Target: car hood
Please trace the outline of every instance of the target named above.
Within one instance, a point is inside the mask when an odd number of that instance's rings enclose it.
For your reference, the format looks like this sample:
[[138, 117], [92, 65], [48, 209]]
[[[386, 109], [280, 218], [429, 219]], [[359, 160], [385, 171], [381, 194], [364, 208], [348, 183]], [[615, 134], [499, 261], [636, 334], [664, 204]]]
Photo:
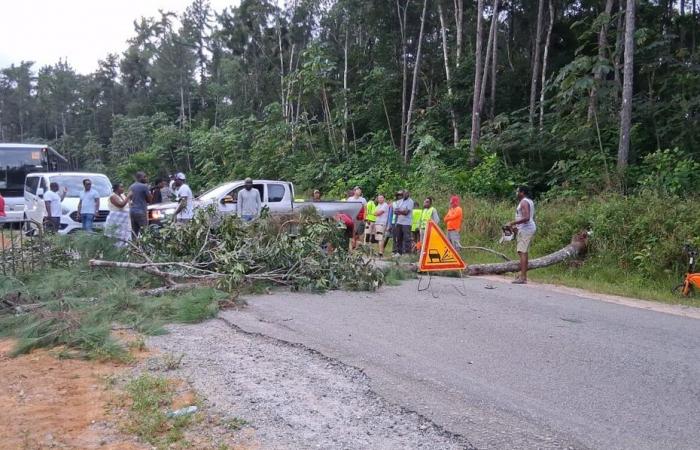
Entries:
[[[150, 210], [161, 210], [174, 209], [178, 207], [179, 202], [168, 202], [166, 203], [161, 203], [149, 205], [148, 208]], [[196, 199], [194, 201], [194, 207], [196, 208], [209, 205], [213, 203], [213, 201], [204, 201]]]
[[173, 209], [177, 208], [178, 204], [177, 202], [168, 202], [164, 203], [152, 204], [148, 206], [148, 210], [158, 210]]

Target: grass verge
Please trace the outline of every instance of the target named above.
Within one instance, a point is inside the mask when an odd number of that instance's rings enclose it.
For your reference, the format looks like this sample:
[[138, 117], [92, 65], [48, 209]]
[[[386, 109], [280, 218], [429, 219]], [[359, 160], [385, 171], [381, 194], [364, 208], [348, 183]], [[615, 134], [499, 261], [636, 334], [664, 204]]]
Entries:
[[172, 406], [175, 391], [171, 381], [163, 377], [158, 377], [147, 374], [143, 374], [129, 382], [125, 388], [127, 397], [128, 411], [124, 427], [125, 431], [134, 434], [144, 441], [158, 448], [171, 448], [172, 444], [177, 444], [179, 448], [185, 448], [189, 445], [184, 438], [185, 431], [198, 417], [196, 413], [169, 418], [167, 412]]

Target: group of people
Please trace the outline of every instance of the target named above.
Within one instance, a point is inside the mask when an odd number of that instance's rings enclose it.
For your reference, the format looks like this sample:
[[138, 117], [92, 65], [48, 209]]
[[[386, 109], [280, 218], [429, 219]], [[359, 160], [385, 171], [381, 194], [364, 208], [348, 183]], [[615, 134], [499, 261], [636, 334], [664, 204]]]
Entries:
[[[335, 219], [345, 224], [348, 231], [349, 247], [354, 250], [360, 243], [376, 245], [378, 255], [382, 258], [387, 244], [393, 239], [393, 255], [401, 255], [413, 253], [420, 250], [429, 221], [439, 224], [441, 220], [432, 197], [426, 197], [423, 201], [421, 209], [412, 198], [408, 190], [396, 191], [393, 203], [387, 202], [385, 196], [381, 194], [368, 201], [363, 197], [361, 188], [357, 186], [348, 192], [347, 201], [361, 202], [365, 209], [364, 221], [360, 221], [356, 226], [350, 217], [342, 213], [337, 214]], [[536, 228], [534, 220], [534, 205], [527, 187], [521, 185], [516, 192], [518, 202], [514, 221], [510, 222], [505, 226], [515, 233], [520, 264], [520, 274], [513, 282], [518, 285], [527, 283], [528, 254]], [[463, 215], [459, 196], [453, 195], [450, 199], [447, 212], [443, 218], [449, 242], [458, 252], [461, 247], [460, 232], [462, 227]], [[311, 201], [320, 201], [321, 196], [320, 191], [315, 190]]]
[[[160, 179], [151, 186], [145, 173], [139, 170], [134, 177], [134, 182], [127, 190], [122, 183], [117, 183], [112, 186], [112, 192], [107, 201], [108, 214], [105, 223], [105, 235], [114, 238], [122, 245], [134, 236], [138, 236], [148, 225], [148, 205], [176, 200], [178, 204], [174, 213], [175, 219], [180, 222], [190, 221], [194, 214], [194, 197], [183, 173], [172, 175], [170, 183]], [[83, 180], [83, 189], [80, 193], [77, 211], [77, 219], [81, 222], [83, 231], [93, 231], [95, 218], [100, 213], [100, 193], [93, 188], [91, 179], [87, 178]], [[67, 192], [66, 186], [62, 191], [56, 182], [50, 184], [50, 190], [43, 195], [46, 209], [46, 224], [48, 230], [58, 231], [60, 225], [62, 202]]]

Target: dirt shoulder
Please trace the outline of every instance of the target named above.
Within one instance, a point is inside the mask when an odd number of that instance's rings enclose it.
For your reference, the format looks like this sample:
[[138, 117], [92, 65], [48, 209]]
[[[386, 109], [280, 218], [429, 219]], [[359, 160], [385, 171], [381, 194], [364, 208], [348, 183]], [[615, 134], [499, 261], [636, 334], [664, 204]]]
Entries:
[[133, 438], [120, 433], [108, 406], [114, 400], [114, 393], [106, 387], [106, 380], [129, 367], [110, 363], [100, 363], [75, 359], [58, 359], [55, 351], [40, 350], [13, 358], [8, 356], [15, 342], [3, 339], [0, 343], [0, 377], [3, 381], [4, 389], [0, 389], [0, 424], [0, 448], [32, 449], [57, 447], [89, 449], [122, 449], [126, 450], [149, 448], [140, 444]]

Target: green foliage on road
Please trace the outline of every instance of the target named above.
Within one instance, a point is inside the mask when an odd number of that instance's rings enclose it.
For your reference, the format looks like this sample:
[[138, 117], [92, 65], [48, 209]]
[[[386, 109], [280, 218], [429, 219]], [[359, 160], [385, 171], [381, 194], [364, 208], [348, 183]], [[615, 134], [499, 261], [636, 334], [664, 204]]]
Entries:
[[[198, 322], [215, 316], [221, 305], [230, 305], [237, 294], [281, 285], [293, 290], [321, 292], [331, 289], [373, 290], [383, 283], [384, 273], [368, 265], [360, 253], [350, 253], [341, 245], [341, 232], [334, 221], [323, 220], [310, 209], [299, 216], [282, 219], [265, 215], [252, 224], [246, 224], [232, 216], [217, 218], [203, 210], [189, 225], [171, 224], [149, 234], [128, 249], [115, 249], [112, 241], [100, 235], [75, 235], [48, 240], [49, 252], [43, 269], [19, 278], [0, 276], [0, 335], [19, 339], [14, 354], [25, 353], [37, 347], [65, 346], [77, 352], [76, 356], [103, 359], [128, 359], [126, 348], [112, 338], [113, 327], [127, 327], [144, 334], [163, 334], [165, 324]], [[114, 261], [172, 263], [158, 267], [178, 280], [201, 281], [201, 287], [157, 297], [145, 297], [143, 291], [163, 285], [163, 279], [146, 274], [143, 270], [133, 272], [119, 268], [89, 268], [89, 259]], [[334, 243], [335, 251], [328, 253], [321, 246], [325, 243]], [[216, 273], [212, 278], [196, 278]]]

